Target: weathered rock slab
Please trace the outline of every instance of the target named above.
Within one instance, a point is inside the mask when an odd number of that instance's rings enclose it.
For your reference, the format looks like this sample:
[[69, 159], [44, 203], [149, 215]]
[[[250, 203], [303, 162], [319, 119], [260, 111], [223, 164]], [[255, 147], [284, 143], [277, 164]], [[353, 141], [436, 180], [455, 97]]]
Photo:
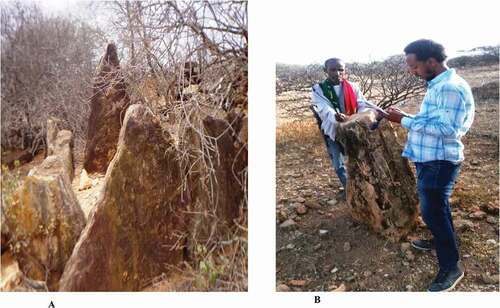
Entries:
[[143, 105], [133, 105], [128, 108], [119, 138], [117, 153], [108, 168], [102, 193], [77, 244], [61, 278], [60, 291], [137, 291], [142, 289], [155, 277], [168, 272], [183, 260], [185, 220], [185, 205], [180, 198], [181, 177], [176, 152], [171, 139], [163, 133], [159, 124]]
[[247, 140], [247, 119], [244, 114], [234, 112], [218, 118], [210, 116], [205, 117], [202, 121], [202, 129], [196, 133], [192, 130], [188, 132], [192, 159], [188, 162], [189, 194], [192, 217], [191, 222], [191, 237], [197, 242], [204, 242], [216, 235], [228, 235], [230, 230], [236, 225], [235, 221], [240, 217], [245, 205], [246, 196]]
[[47, 157], [42, 163], [31, 170], [20, 187], [16, 192], [11, 202], [5, 205], [4, 221], [8, 230], [13, 253], [23, 274], [29, 279], [46, 282], [49, 289], [55, 291], [58, 287], [58, 281], [71, 254], [74, 246], [85, 224], [85, 218], [72, 189], [71, 184], [72, 162], [72, 155], [71, 146], [72, 134], [68, 131], [59, 131], [53, 143], [49, 144], [54, 151], [52, 155]]
[[415, 178], [407, 159], [401, 156], [402, 148], [397, 139], [397, 135], [392, 125], [383, 119], [378, 128], [374, 130], [369, 129], [375, 121], [374, 113], [368, 112], [355, 115], [348, 121], [340, 125], [337, 132], [337, 138], [344, 147], [347, 158], [346, 165], [348, 174], [347, 195], [347, 201], [350, 206], [353, 218], [368, 225], [376, 232], [396, 242], [406, 236], [416, 225], [416, 219], [418, 215], [418, 201]]
[[1, 254], [1, 265], [0, 288], [0, 292], [44, 292], [48, 291], [47, 284], [43, 281], [35, 281], [25, 276], [21, 271], [17, 262], [13, 257], [10, 252], [6, 252]]
[[113, 158], [116, 152], [118, 139], [123, 118], [130, 101], [129, 97], [126, 91], [126, 84], [120, 68], [116, 47], [113, 43], [109, 43], [99, 65], [97, 74], [94, 80], [93, 91], [93, 95], [91, 101], [91, 111], [88, 124], [87, 139], [85, 150], [84, 168], [90, 173], [105, 173], [110, 162]]

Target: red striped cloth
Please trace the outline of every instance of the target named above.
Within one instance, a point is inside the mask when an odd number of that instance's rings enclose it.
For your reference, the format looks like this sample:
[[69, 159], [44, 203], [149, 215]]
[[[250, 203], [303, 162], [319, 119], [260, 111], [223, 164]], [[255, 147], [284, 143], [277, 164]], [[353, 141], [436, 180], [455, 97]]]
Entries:
[[344, 93], [344, 101], [346, 112], [347, 115], [351, 115], [356, 113], [357, 109], [357, 100], [356, 95], [351, 85], [346, 79], [342, 80], [342, 84]]

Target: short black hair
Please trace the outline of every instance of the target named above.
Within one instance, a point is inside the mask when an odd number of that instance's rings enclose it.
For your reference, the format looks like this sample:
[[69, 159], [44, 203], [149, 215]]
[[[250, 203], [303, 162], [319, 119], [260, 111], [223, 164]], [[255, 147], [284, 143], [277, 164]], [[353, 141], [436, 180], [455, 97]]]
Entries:
[[429, 59], [429, 58], [433, 58], [440, 63], [443, 63], [447, 56], [444, 49], [443, 45], [440, 44], [432, 40], [426, 39], [422, 39], [412, 42], [405, 47], [404, 51], [406, 55], [411, 54], [415, 54], [418, 61], [425, 61]]
[[344, 63], [344, 61], [342, 59], [338, 58], [331, 58], [327, 59], [324, 63], [324, 68], [326, 69], [329, 62], [335, 61], [336, 62], [340, 63]]

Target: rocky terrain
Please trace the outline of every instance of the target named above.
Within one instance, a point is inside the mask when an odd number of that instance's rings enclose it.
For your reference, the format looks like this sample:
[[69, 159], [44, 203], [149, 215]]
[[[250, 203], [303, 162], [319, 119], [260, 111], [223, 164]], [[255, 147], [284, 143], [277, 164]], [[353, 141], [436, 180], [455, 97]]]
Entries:
[[[324, 143], [312, 114], [308, 108], [309, 94], [306, 90], [301, 92], [286, 92], [277, 97], [277, 137], [276, 246], [276, 285], [278, 291], [425, 291], [437, 272], [435, 252], [420, 252], [410, 248], [409, 241], [419, 237], [429, 237], [430, 233], [420, 219], [416, 229], [402, 241], [394, 243], [372, 232], [367, 226], [357, 223], [352, 219], [349, 206], [340, 196], [340, 184], [331, 166]], [[466, 273], [465, 277], [457, 287], [456, 291], [499, 291], [499, 183], [498, 162], [499, 156], [498, 95], [489, 88], [496, 87], [498, 93], [498, 66], [488, 67], [479, 67], [457, 71], [470, 83], [476, 97], [476, 113], [473, 127], [464, 139], [466, 159], [463, 164], [451, 200], [455, 227], [460, 241], [461, 261]], [[416, 113], [421, 101], [414, 99], [400, 107], [407, 112]], [[403, 145], [406, 137], [404, 129], [398, 129], [399, 141]]]
[[50, 117], [46, 125], [47, 151], [26, 165], [16, 160], [12, 167], [2, 165], [2, 274], [0, 278], [0, 291], [142, 291], [237, 290], [246, 289], [246, 172], [247, 164], [246, 135], [247, 127], [246, 114], [239, 109], [208, 114], [192, 114], [189, 120], [199, 119], [200, 128], [190, 123], [172, 132], [151, 108], [138, 102], [129, 102], [115, 45], [109, 43], [95, 75], [86, 149], [75, 149], [72, 131], [61, 128], [60, 120]]

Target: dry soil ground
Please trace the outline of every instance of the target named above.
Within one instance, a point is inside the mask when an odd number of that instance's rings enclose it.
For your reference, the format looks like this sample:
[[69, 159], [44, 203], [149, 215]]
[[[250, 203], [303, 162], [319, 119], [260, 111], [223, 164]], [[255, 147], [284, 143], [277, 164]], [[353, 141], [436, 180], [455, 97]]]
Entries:
[[[422, 236], [430, 236], [423, 223], [409, 236], [406, 242], [392, 243], [373, 233], [367, 227], [352, 221], [348, 204], [341, 200], [338, 195], [340, 184], [332, 169], [323, 141], [312, 115], [308, 109], [309, 93], [305, 92], [286, 92], [277, 97], [277, 159], [276, 226], [277, 234], [276, 283], [278, 291], [327, 291], [331, 290], [372, 291], [425, 291], [437, 271], [435, 254], [416, 251], [408, 247], [407, 241]], [[457, 291], [499, 291], [499, 225], [498, 214], [499, 192], [499, 133], [498, 97], [489, 99], [476, 101], [475, 123], [464, 139], [466, 160], [462, 164], [461, 171], [451, 200], [455, 224], [460, 240], [461, 261], [467, 274], [457, 287]], [[498, 82], [498, 66], [461, 70], [457, 71], [475, 88], [490, 82]], [[419, 108], [420, 100], [414, 99], [401, 108], [414, 114]], [[405, 142], [405, 131], [401, 128], [401, 144]]]

